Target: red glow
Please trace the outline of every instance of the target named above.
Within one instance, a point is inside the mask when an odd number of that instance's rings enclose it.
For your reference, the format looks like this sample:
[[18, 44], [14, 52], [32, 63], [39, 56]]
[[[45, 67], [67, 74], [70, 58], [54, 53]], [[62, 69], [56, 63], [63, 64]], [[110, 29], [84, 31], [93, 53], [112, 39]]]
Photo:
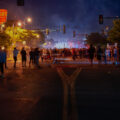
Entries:
[[2, 24], [7, 21], [7, 10], [3, 9], [0, 9], [0, 24]]

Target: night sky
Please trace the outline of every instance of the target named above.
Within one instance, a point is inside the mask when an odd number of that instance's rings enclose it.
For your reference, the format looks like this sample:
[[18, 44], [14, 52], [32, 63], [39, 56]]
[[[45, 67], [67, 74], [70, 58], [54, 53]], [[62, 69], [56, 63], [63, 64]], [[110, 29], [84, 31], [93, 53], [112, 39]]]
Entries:
[[[4, 8], [8, 9], [8, 19], [16, 18], [17, 19], [23, 19], [25, 15], [26, 16], [31, 16], [33, 19], [33, 24], [36, 25], [38, 24], [43, 25], [60, 25], [65, 24], [70, 27], [68, 28], [71, 29], [75, 29], [74, 26], [78, 26], [77, 30], [82, 33], [87, 33], [91, 32], [100, 31], [101, 27], [98, 23], [98, 18], [99, 14], [103, 14], [105, 17], [116, 16], [120, 16], [120, 0], [25, 0], [25, 6], [23, 7], [18, 7], [16, 4], [16, 0], [0, 0], [0, 8]], [[105, 20], [105, 22], [104, 26], [105, 26], [112, 23], [112, 20]]]

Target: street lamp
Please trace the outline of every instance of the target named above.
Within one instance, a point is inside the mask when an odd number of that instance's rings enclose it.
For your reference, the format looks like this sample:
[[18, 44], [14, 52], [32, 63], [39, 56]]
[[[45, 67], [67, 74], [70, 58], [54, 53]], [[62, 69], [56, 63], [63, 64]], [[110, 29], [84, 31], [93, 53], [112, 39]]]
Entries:
[[3, 46], [0, 48], [3, 50], [5, 50], [5, 47]]
[[25, 28], [26, 22], [31, 23], [32, 21], [33, 20], [29, 17], [25, 19], [24, 20], [24, 30]]
[[29, 23], [33, 22], [31, 21], [33, 20], [29, 17], [27, 18], [25, 18], [23, 22], [19, 21], [17, 24], [20, 28], [23, 24], [24, 30], [25, 28], [26, 22]]
[[26, 41], [23, 41], [23, 45], [26, 45]]
[[5, 26], [5, 24], [2, 24], [1, 27], [4, 28]]
[[1, 26], [1, 32], [3, 32], [4, 27], [5, 29], [5, 24], [1, 24], [0, 28]]
[[33, 20], [29, 17], [28, 19], [27, 17], [27, 22], [31, 23], [32, 21]]
[[21, 24], [23, 23], [19, 22], [16, 24], [20, 27], [23, 25]]
[[40, 38], [40, 35], [38, 35], [35, 37]]

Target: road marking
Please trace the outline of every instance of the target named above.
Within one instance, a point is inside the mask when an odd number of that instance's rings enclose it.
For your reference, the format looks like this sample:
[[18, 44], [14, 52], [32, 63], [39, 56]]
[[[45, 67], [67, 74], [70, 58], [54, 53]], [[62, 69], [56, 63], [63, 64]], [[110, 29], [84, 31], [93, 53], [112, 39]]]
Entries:
[[[74, 120], [78, 120], [78, 116], [77, 107], [76, 101], [75, 88], [75, 81], [77, 78], [79, 74], [82, 70], [81, 68], [77, 68], [73, 73], [73, 74], [69, 76], [65, 74], [65, 73], [62, 68], [57, 68], [58, 73], [59, 75], [62, 79], [64, 87], [64, 100], [63, 115], [63, 120], [69, 120], [69, 118], [73, 120], [74, 118]], [[68, 96], [69, 92], [68, 89], [70, 87], [71, 102], [72, 108], [72, 113], [69, 117], [68, 114], [68, 108], [67, 110], [68, 104]]]

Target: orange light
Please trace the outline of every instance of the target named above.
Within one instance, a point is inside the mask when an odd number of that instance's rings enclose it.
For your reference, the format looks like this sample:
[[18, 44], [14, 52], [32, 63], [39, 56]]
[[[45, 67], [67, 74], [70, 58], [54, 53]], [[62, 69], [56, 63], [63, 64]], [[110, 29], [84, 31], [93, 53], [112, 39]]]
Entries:
[[1, 27], [4, 28], [5, 26], [5, 24], [2, 24]]
[[32, 22], [32, 19], [31, 18], [27, 18], [27, 22], [30, 22], [28, 23]]
[[0, 48], [3, 50], [5, 50], [5, 47], [3, 46]]
[[40, 38], [40, 35], [37, 35], [37, 38]]
[[7, 21], [7, 10], [3, 9], [0, 9], [0, 24], [2, 24]]
[[23, 45], [26, 45], [26, 41], [23, 41]]
[[20, 22], [18, 22], [18, 26], [22, 26], [22, 23]]

